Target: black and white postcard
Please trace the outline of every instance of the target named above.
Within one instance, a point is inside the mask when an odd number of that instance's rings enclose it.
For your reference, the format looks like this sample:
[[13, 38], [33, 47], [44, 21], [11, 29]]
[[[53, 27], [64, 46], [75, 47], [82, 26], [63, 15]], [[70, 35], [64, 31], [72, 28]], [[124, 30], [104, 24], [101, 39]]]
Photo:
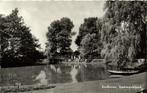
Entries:
[[0, 3], [0, 93], [147, 93], [146, 81], [147, 67], [147, 47], [147, 1], [142, 1], [112, 0], [1, 0]]

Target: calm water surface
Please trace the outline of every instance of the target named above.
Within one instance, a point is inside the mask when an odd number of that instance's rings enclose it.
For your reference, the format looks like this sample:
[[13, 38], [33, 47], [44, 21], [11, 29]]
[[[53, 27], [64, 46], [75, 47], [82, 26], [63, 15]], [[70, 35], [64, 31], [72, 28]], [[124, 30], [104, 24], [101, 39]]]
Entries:
[[65, 83], [76, 83], [80, 82], [96, 80], [106, 79], [110, 76], [109, 75], [106, 69], [105, 65], [101, 64], [84, 64], [76, 65], [66, 64], [62, 65], [64, 64], [60, 65], [56, 65], [38, 66], [25, 67], [7, 68], [2, 68], [1, 71], [1, 79], [2, 79], [0, 83], [1, 86], [6, 85], [15, 85], [16, 83], [20, 83], [23, 85], [41, 84], [45, 84], [44, 85], [48, 84]]

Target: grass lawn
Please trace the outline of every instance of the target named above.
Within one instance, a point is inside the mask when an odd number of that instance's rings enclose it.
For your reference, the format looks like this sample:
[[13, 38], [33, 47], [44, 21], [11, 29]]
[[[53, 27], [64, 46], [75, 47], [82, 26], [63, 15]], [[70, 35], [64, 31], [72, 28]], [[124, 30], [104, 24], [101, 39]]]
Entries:
[[[24, 93], [135, 93], [141, 90], [139, 89], [141, 88], [127, 88], [121, 89], [123, 88], [118, 88], [120, 86], [135, 86], [139, 87], [140, 86], [145, 88], [146, 78], [146, 76], [147, 72], [143, 72], [145, 73], [142, 73], [130, 76], [126, 76], [121, 78], [111, 79], [103, 80], [91, 81], [76, 83], [71, 84], [67, 84], [57, 85], [56, 88], [52, 89], [41, 90], [37, 91], [23, 92]], [[113, 86], [118, 87], [116, 88], [102, 88], [102, 84], [103, 85], [107, 86], [105, 85]]]

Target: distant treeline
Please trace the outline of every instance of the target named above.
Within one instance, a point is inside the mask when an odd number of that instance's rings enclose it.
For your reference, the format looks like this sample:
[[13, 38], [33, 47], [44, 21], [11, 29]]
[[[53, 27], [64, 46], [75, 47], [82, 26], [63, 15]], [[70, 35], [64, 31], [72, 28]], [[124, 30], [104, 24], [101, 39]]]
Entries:
[[[71, 31], [74, 26], [74, 19], [73, 22], [70, 18], [64, 17], [58, 20], [53, 21], [48, 27], [48, 31], [46, 35], [48, 42], [46, 43], [46, 47], [45, 52], [38, 51], [39, 45], [36, 38], [30, 33], [30, 29], [25, 25], [21, 17], [18, 16], [18, 9], [13, 10], [12, 13], [7, 16], [0, 16], [0, 24], [1, 46], [1, 66], [5, 66], [13, 64], [23, 65], [25, 64], [30, 65], [34, 64], [41, 59], [47, 57], [47, 61], [50, 63], [56, 63], [61, 62], [65, 60], [72, 59], [72, 60], [79, 59], [86, 59], [87, 62], [91, 62], [93, 59], [97, 59], [102, 58], [106, 60], [104, 61], [109, 61], [114, 62], [121, 68], [127, 65], [131, 65], [135, 59], [140, 58], [145, 58], [146, 54], [145, 55], [146, 49], [146, 36], [147, 36], [146, 32], [147, 18], [146, 13], [147, 7], [147, 2], [143, 1], [133, 1], [135, 2], [127, 1], [128, 2], [120, 1], [106, 1], [104, 8], [105, 13], [103, 17], [99, 18], [97, 17], [93, 17], [85, 18], [83, 23], [79, 26], [79, 31]], [[78, 48], [75, 52], [70, 48], [72, 40], [72, 36], [76, 34], [76, 32], [79, 32], [75, 42]]]

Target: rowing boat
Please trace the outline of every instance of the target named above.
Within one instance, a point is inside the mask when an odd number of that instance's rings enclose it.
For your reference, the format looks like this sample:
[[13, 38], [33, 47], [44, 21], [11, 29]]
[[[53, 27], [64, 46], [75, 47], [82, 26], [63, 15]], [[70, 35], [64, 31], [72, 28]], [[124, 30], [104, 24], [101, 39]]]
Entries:
[[117, 75], [129, 75], [138, 73], [139, 72], [135, 70], [127, 71], [122, 71], [112, 70], [108, 70], [109, 73]]

